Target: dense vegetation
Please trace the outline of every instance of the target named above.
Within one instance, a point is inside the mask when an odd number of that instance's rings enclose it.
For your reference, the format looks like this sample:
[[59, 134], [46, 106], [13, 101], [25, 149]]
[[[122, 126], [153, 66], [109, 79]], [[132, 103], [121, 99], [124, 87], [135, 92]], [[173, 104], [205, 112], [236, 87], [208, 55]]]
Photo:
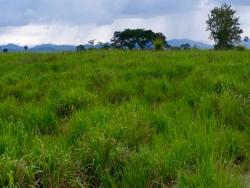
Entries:
[[229, 49], [235, 47], [235, 45], [240, 43], [241, 41], [241, 35], [244, 31], [240, 28], [239, 17], [236, 16], [236, 10], [232, 9], [231, 5], [225, 4], [225, 3], [220, 7], [216, 7], [212, 10], [208, 20], [207, 21], [207, 26], [208, 24], [207, 30], [210, 31], [210, 38], [215, 40], [215, 49]]
[[139, 51], [93, 51], [81, 53], [34, 54], [25, 53], [21, 54], [0, 54], [0, 187], [27, 187], [31, 186], [42, 187], [172, 187], [243, 187], [249, 182], [250, 148], [250, 55], [249, 51], [168, 51], [163, 52]]
[[163, 33], [155, 33], [151, 30], [139, 29], [127, 29], [121, 32], [115, 32], [113, 38], [110, 40], [112, 41], [112, 45], [114, 48], [123, 49], [125, 48], [130, 49], [136, 49], [134, 48], [141, 49], [152, 49], [153, 47], [153, 45], [156, 40], [160, 41], [160, 46], [162, 49], [165, 45], [167, 47], [168, 45], [166, 39], [166, 38]]

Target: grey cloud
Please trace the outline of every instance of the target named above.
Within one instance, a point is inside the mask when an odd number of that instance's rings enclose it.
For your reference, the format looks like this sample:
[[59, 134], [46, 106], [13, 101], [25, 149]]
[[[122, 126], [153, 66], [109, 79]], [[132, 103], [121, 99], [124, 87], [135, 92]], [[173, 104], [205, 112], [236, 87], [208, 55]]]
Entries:
[[141, 17], [150, 17], [162, 15], [171, 12], [194, 10], [196, 7], [202, 0], [34, 0], [0, 0], [0, 12], [2, 13], [2, 17], [0, 21], [0, 26], [10, 26], [30, 24], [52, 23], [83, 24], [95, 23], [96, 24], [111, 24], [116, 18], [127, 17], [134, 15]]
[[226, 3], [234, 5], [246, 6], [250, 6], [250, 0], [213, 0], [214, 2], [222, 4], [222, 3]]
[[137, 0], [135, 3], [131, 3], [131, 1], [127, 1], [127, 3], [123, 12], [123, 13], [128, 14], [132, 14], [151, 15], [156, 15], [170, 13], [184, 11], [188, 11], [196, 9], [198, 4], [202, 1], [200, 0], [191, 0], [187, 1], [179, 0], [155, 0], [157, 1], [149, 0]]

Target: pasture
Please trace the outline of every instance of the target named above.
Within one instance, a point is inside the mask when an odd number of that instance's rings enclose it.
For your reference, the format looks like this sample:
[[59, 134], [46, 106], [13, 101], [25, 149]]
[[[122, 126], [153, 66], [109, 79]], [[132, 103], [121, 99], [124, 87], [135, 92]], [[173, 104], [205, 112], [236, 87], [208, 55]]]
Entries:
[[188, 187], [245, 187], [250, 184], [248, 176], [250, 168], [250, 51], [201, 51], [197, 50], [156, 52], [150, 51], [116, 51], [94, 50], [80, 53], [40, 53], [35, 54], [27, 53], [18, 53], [0, 54], [0, 187]]

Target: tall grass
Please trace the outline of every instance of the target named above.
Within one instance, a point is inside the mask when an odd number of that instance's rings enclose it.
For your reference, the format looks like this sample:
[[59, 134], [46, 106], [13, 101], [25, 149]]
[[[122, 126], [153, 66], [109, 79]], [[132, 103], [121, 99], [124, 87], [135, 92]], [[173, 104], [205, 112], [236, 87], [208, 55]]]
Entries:
[[0, 54], [0, 187], [233, 187], [245, 187], [250, 184], [246, 177], [250, 169], [250, 51], [190, 51], [169, 51], [161, 52], [139, 51], [87, 51], [83, 53], [26, 54]]

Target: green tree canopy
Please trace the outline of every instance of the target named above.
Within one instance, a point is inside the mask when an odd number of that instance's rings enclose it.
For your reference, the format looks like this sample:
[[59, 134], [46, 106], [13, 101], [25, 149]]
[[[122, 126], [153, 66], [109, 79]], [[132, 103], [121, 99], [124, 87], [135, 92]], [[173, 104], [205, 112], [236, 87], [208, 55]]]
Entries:
[[224, 49], [231, 48], [236, 44], [238, 44], [241, 40], [241, 36], [240, 36], [243, 32], [243, 31], [240, 27], [239, 21], [239, 17], [235, 16], [236, 12], [237, 11], [232, 9], [231, 5], [225, 4], [224, 4], [220, 7], [215, 7], [208, 16], [209, 17], [206, 23], [207, 23], [207, 31], [211, 31], [210, 38], [215, 41], [215, 48], [218, 49]]
[[155, 33], [151, 30], [139, 29], [127, 29], [121, 32], [119, 31], [115, 32], [113, 37], [111, 41], [114, 48], [124, 48], [133, 49], [137, 44], [141, 49], [145, 49], [147, 48], [149, 43], [153, 44], [153, 43], [156, 39], [160, 39], [164, 41], [165, 45], [166, 43], [166, 38], [163, 33]]

